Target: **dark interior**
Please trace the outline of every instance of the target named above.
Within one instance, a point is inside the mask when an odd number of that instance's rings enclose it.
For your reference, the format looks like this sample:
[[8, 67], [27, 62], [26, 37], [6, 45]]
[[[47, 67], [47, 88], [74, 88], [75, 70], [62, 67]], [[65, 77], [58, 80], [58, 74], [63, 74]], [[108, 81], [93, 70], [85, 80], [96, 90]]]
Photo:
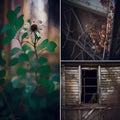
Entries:
[[97, 103], [97, 69], [92, 70], [86, 69], [88, 70], [84, 69], [82, 71], [82, 103]]

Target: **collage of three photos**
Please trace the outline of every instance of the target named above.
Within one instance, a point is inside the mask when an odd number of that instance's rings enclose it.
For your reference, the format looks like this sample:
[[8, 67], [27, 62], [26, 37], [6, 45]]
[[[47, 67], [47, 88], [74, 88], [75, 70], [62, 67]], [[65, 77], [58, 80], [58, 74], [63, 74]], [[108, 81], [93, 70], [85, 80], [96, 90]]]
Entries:
[[119, 93], [120, 91], [120, 6], [120, 0], [0, 0], [0, 120], [120, 120], [120, 97]]

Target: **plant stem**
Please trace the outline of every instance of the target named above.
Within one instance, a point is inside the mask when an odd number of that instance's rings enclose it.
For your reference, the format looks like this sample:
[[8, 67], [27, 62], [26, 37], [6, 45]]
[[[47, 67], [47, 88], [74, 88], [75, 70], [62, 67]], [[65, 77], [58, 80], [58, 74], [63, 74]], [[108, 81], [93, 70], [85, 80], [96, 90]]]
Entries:
[[36, 46], [36, 41], [34, 44], [34, 48], [35, 52], [36, 60], [38, 60], [38, 56]]
[[[38, 60], [38, 56], [36, 46], [36, 39], [34, 43], [34, 48], [35, 52], [36, 60]], [[35, 73], [35, 77], [36, 83], [38, 80], [38, 75], [37, 77], [38, 72], [36, 68]]]

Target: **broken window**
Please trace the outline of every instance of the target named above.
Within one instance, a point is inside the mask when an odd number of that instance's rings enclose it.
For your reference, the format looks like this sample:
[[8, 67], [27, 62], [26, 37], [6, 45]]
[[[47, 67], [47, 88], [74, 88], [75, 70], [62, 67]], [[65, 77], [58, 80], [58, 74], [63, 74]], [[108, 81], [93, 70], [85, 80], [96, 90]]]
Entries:
[[81, 78], [82, 82], [81, 80], [81, 88], [82, 86], [81, 90], [82, 88], [81, 101], [83, 103], [97, 103], [98, 100], [97, 95], [97, 68], [93, 69], [87, 68], [88, 69], [83, 68], [82, 71]]
[[61, 52], [62, 54], [61, 59], [66, 60], [100, 60], [109, 59], [110, 47], [111, 41], [113, 20], [115, 4], [113, 0], [106, 1], [105, 5], [98, 0], [93, 1], [87, 0], [70, 0], [66, 2], [67, 1], [62, 0], [62, 4], [61, 5], [62, 9], [61, 14], [61, 30], [62, 34], [61, 39], [61, 45], [62, 47]]

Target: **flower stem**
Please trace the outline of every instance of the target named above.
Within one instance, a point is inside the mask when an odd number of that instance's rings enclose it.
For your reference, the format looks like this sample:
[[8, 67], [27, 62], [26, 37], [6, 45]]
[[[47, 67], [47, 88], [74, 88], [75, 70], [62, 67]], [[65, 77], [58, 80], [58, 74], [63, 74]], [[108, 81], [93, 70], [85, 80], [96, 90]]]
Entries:
[[[38, 62], [38, 56], [36, 46], [36, 40], [35, 40], [34, 44], [33, 48], [34, 47], [36, 59]], [[35, 77], [36, 83], [38, 80], [38, 74], [37, 76], [38, 72], [36, 68], [35, 73]]]

